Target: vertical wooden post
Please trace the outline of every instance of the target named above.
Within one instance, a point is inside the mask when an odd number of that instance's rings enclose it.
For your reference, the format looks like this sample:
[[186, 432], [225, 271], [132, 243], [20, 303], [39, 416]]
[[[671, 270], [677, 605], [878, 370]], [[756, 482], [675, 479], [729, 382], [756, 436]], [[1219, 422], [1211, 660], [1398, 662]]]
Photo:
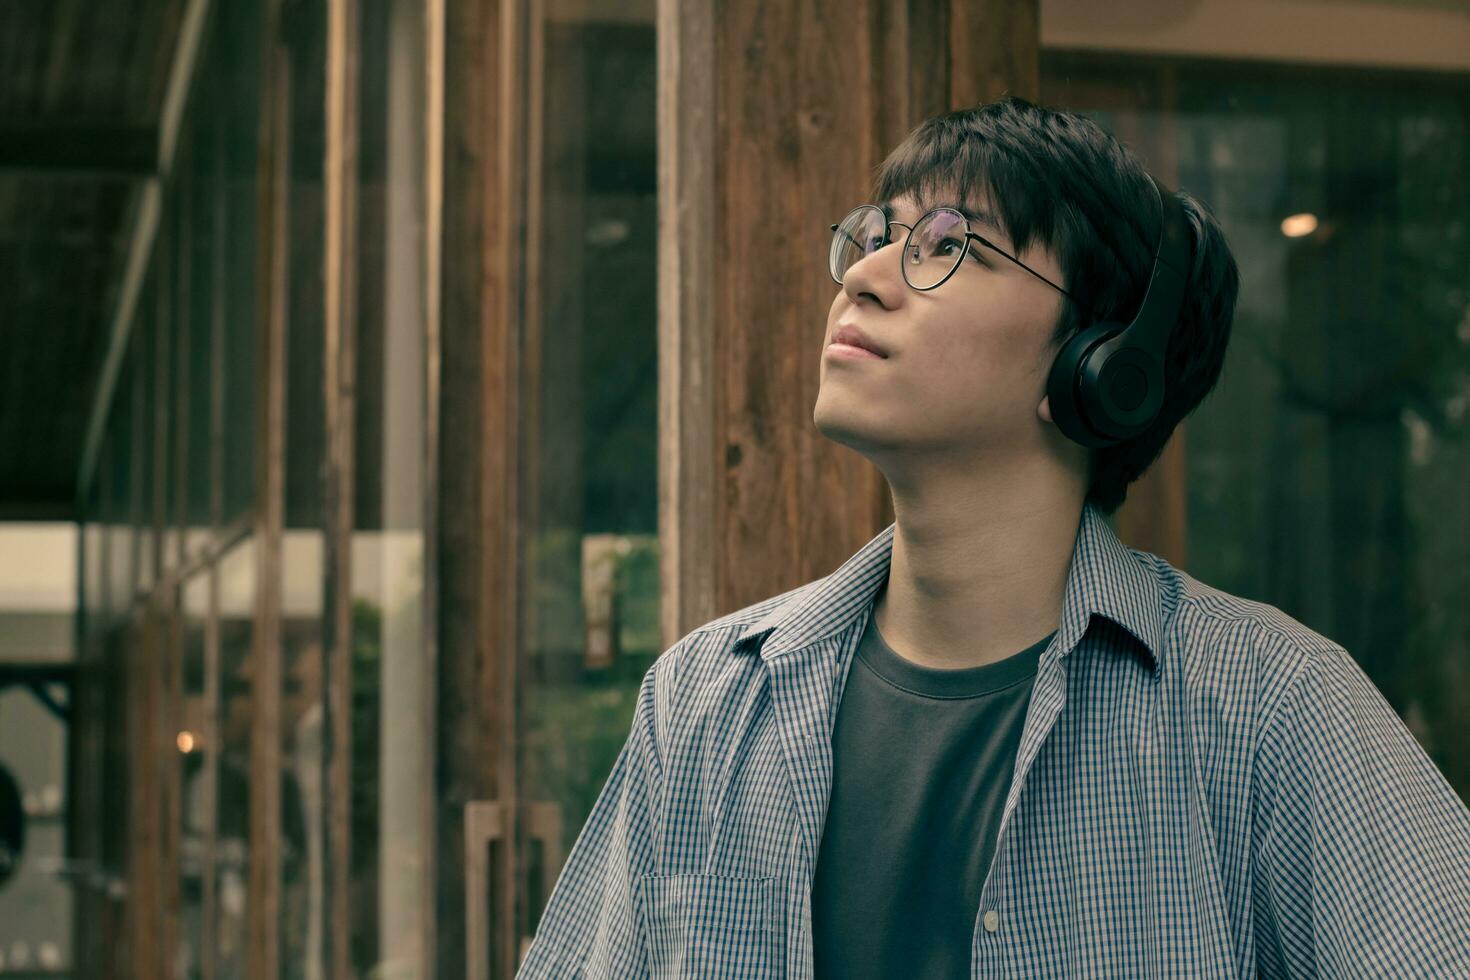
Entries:
[[164, 963], [160, 938], [163, 922], [163, 872], [159, 801], [159, 710], [161, 629], [151, 600], [129, 615], [122, 662], [126, 682], [125, 737], [129, 790], [127, 849], [127, 901], [124, 914], [129, 922], [128, 935], [130, 949], [127, 958], [134, 976], [163, 976]]
[[[351, 559], [353, 546], [355, 466], [356, 288], [360, 30], [358, 0], [329, 0], [327, 11], [325, 142], [323, 183], [325, 192], [324, 269], [324, 398], [326, 462], [323, 502], [324, 559], [323, 672], [323, 806], [325, 939], [323, 976], [328, 980], [346, 980], [351, 974], [351, 808], [353, 644]], [[376, 760], [355, 760], [358, 765], [374, 765]]]
[[[425, 0], [423, 57], [426, 82], [424, 91], [423, 172], [424, 258], [423, 269], [423, 473], [422, 509], [423, 571], [420, 629], [424, 675], [420, 715], [430, 734], [423, 740], [421, 762], [427, 774], [436, 772], [437, 701], [439, 666], [439, 614], [441, 381], [444, 179], [446, 44], [446, 0]], [[438, 804], [436, 780], [426, 777], [419, 805], [423, 869], [420, 880], [418, 919], [420, 924], [419, 977], [432, 980], [437, 974], [438, 922], [435, 882], [438, 870], [436, 828]]]
[[285, 342], [288, 293], [287, 193], [289, 173], [289, 56], [280, 42], [281, 0], [271, 0], [264, 19], [261, 137], [258, 158], [258, 222], [257, 279], [260, 289], [256, 480], [257, 496], [253, 533], [256, 543], [256, 591], [251, 658], [253, 720], [251, 734], [248, 947], [247, 973], [251, 980], [274, 980], [279, 976], [281, 812], [282, 552], [285, 452], [284, 417], [286, 375]]
[[487, 135], [493, 150], [487, 157], [483, 222], [486, 264], [481, 384], [486, 422], [480, 447], [482, 491], [480, 690], [492, 735], [488, 745], [490, 797], [499, 805], [498, 840], [487, 863], [488, 881], [467, 882], [467, 887], [488, 887], [490, 923], [467, 922], [469, 944], [488, 937], [487, 960], [493, 977], [514, 975], [518, 942], [517, 899], [517, 794], [518, 784], [522, 585], [521, 570], [524, 497], [520, 480], [523, 458], [522, 324], [529, 322], [525, 262], [528, 251], [528, 155], [531, 138], [528, 106], [531, 3], [527, 0], [499, 0], [494, 21], [487, 20], [485, 55], [494, 72], [487, 101]]
[[[223, 522], [224, 500], [225, 339], [229, 295], [228, 254], [229, 230], [227, 145], [225, 125], [217, 118], [211, 121], [212, 157], [209, 204], [211, 210], [210, 241], [210, 401], [208, 421], [210, 434], [209, 473], [209, 528], [212, 538]], [[204, 698], [208, 753], [205, 760], [202, 818], [205, 829], [205, 852], [201, 948], [206, 951], [201, 964], [201, 980], [216, 980], [217, 874], [216, 849], [218, 835], [220, 761], [223, 751], [223, 727], [221, 723], [221, 685], [220, 576], [217, 560], [209, 570], [208, 616], [205, 628], [204, 653]], [[212, 74], [211, 97], [217, 106], [221, 101], [223, 69], [215, 61], [210, 68]]]
[[669, 646], [690, 627], [713, 617], [718, 606], [718, 524], [721, 467], [719, 457], [714, 291], [720, 231], [716, 224], [715, 37], [717, 15], [713, 3], [660, 0], [657, 17], [658, 209], [660, 215], [658, 258], [659, 455], [658, 491], [662, 646]]
[[498, 103], [498, 53], [488, 40], [496, 36], [499, 13], [497, 0], [454, 0], [447, 5], [445, 195], [458, 206], [444, 212], [444, 281], [440, 409], [439, 526], [438, 584], [441, 599], [437, 624], [440, 649], [435, 742], [440, 777], [436, 813], [438, 972], [443, 977], [470, 975], [474, 941], [484, 941], [489, 922], [483, 914], [467, 920], [467, 880], [485, 882], [487, 849], [466, 850], [467, 810], [493, 795], [493, 763], [500, 744], [491, 723], [494, 705], [487, 688], [483, 621], [487, 603], [500, 600], [481, 590], [485, 548], [483, 465], [489, 431], [497, 442], [500, 420], [486, 403], [484, 348], [488, 312], [497, 297], [487, 287], [487, 245], [498, 226], [487, 213], [487, 200], [495, 200], [493, 177], [498, 145], [491, 126]]

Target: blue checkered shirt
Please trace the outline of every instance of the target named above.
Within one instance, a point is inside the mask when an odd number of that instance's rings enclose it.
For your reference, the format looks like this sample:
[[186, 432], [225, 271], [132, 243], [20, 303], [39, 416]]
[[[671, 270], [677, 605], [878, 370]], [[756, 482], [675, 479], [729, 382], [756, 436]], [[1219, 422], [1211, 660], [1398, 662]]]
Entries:
[[[1219, 592], [1151, 554], [1125, 547], [1090, 504], [1081, 515], [1058, 632], [1042, 655], [971, 940], [972, 978], [1309, 976], [1470, 979], [1470, 811], [1347, 651], [1272, 606]], [[892, 524], [830, 575], [707, 624], [686, 635], [658, 659], [642, 680], [629, 736], [569, 855], [517, 976], [524, 978], [613, 977], [789, 978], [812, 977], [811, 885], [832, 777], [831, 733], [851, 659], [891, 562]]]

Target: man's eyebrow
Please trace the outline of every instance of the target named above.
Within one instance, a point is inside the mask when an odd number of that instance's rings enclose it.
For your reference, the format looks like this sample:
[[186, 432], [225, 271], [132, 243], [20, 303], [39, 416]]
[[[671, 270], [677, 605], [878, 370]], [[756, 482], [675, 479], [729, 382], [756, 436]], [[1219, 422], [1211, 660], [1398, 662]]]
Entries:
[[[933, 207], [949, 207], [960, 212], [972, 223], [985, 226], [998, 237], [1005, 239], [1005, 234], [996, 216], [991, 212], [973, 209], [963, 204], [957, 203], [940, 203]], [[886, 218], [891, 221], [894, 217], [895, 211], [892, 201], [885, 201], [879, 205]]]

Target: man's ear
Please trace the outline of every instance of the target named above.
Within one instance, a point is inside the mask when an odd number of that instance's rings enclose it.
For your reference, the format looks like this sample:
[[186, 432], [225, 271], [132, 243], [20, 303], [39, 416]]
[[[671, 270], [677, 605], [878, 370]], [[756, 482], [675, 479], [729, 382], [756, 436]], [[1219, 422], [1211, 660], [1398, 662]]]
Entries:
[[1038, 415], [1045, 421], [1049, 423], [1054, 422], [1051, 412], [1049, 402], [1049, 396], [1044, 396], [1038, 407]]

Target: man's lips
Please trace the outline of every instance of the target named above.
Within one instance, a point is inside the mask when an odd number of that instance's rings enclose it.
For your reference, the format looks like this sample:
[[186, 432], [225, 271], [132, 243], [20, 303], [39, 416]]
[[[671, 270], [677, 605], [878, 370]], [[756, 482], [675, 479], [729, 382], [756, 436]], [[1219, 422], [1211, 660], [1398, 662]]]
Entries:
[[840, 324], [833, 335], [829, 349], [833, 346], [844, 346], [859, 349], [881, 358], [887, 356], [887, 351], [861, 330], [853, 324]]
[[861, 347], [840, 343], [832, 343], [824, 350], [827, 355], [835, 358], [858, 359], [886, 359], [880, 355]]

